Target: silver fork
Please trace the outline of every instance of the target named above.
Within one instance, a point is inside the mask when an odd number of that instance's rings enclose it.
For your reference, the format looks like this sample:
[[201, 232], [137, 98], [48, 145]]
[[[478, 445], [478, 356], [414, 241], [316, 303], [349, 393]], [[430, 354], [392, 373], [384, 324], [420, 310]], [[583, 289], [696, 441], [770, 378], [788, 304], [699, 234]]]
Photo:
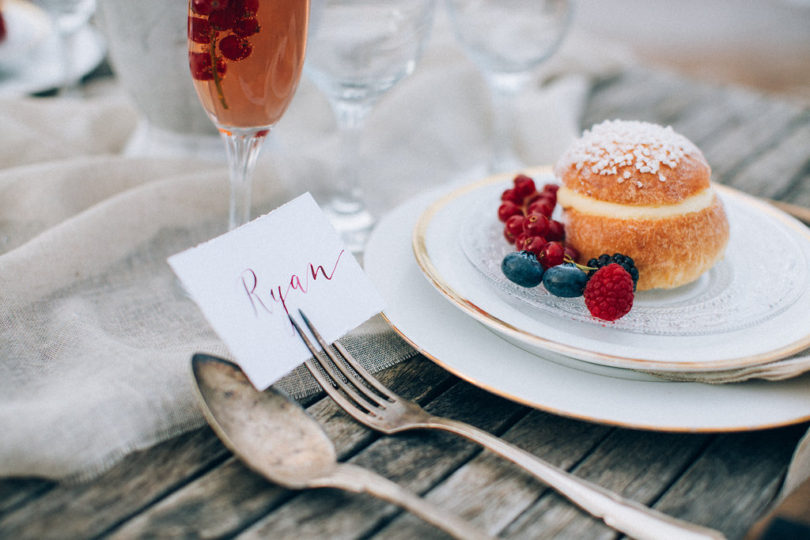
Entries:
[[430, 414], [418, 405], [395, 394], [364, 369], [338, 341], [332, 344], [339, 354], [339, 358], [314, 327], [304, 313], [299, 310], [299, 314], [329, 360], [322, 356], [298, 323], [290, 316], [291, 322], [313, 356], [305, 365], [328, 395], [351, 416], [362, 424], [388, 435], [414, 429], [436, 429], [451, 432], [471, 440], [519, 466], [590, 514], [601, 519], [609, 526], [634, 538], [656, 540], [661, 538], [676, 539], [720, 539], [725, 537], [717, 531], [676, 519], [609, 491], [600, 486], [581, 479], [483, 430], [462, 422]]

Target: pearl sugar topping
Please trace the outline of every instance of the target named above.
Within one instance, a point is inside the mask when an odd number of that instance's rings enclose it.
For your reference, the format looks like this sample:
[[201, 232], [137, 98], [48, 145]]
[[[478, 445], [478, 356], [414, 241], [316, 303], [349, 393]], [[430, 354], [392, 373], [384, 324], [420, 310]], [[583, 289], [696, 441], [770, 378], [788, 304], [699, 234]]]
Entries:
[[[666, 178], [662, 166], [672, 169], [678, 164], [679, 160], [693, 149], [694, 145], [683, 136], [677, 133], [669, 126], [665, 127], [651, 123], [636, 121], [610, 120], [596, 125], [583, 133], [582, 137], [573, 143], [560, 160], [559, 165], [565, 168], [575, 165], [577, 172], [587, 166], [593, 174], [608, 175], [616, 175], [620, 167], [632, 166], [640, 173], [656, 174], [659, 181], [664, 182]], [[625, 170], [616, 180], [621, 183], [630, 178], [629, 171]]]

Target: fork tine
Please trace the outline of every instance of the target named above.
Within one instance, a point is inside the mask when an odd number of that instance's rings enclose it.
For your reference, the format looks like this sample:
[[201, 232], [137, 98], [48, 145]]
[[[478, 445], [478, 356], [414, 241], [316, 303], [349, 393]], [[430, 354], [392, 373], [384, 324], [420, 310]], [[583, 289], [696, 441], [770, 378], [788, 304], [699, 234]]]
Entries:
[[386, 387], [374, 376], [369, 372], [358, 362], [353, 357], [340, 342], [335, 342], [335, 346], [338, 351], [346, 361], [364, 381], [367, 384], [373, 387], [383, 397], [390, 401], [395, 401], [398, 397], [395, 393]]
[[[342, 383], [340, 376], [330, 364], [322, 360], [317, 349], [305, 334], [300, 326], [289, 314], [288, 316], [299, 336], [313, 355], [313, 360], [328, 373], [332, 380], [328, 380], [311, 360], [305, 362], [305, 366], [313, 375], [322, 387], [339, 405], [350, 413], [359, 407], [368, 413], [373, 414], [377, 404], [358, 394], [353, 388]], [[338, 388], [344, 391], [351, 399], [351, 401], [337, 391]], [[329, 349], [324, 346], [324, 352], [331, 357]], [[321, 338], [318, 344], [323, 344]]]
[[[384, 390], [380, 395], [373, 392], [366, 386], [357, 382], [358, 377], [351, 373], [347, 368], [345, 363], [336, 356], [320, 334], [300, 308], [299, 313], [307, 326], [326, 354], [350, 384], [360, 392], [369, 401], [382, 408], [385, 408], [385, 402], [388, 401], [387, 394]], [[351, 356], [340, 343], [336, 341], [333, 344], [340, 354], [346, 359], [351, 358]], [[359, 366], [356, 361], [350, 362]]]

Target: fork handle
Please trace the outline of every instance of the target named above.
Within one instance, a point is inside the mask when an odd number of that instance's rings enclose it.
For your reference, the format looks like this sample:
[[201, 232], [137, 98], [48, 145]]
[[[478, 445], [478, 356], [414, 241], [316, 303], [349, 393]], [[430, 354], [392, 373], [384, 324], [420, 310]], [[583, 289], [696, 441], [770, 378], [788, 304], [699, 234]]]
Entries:
[[401, 507], [456, 538], [460, 540], [495, 540], [458, 516], [430, 503], [392, 481], [369, 470], [358, 466], [342, 462], [329, 476], [322, 479], [317, 483], [322, 487], [334, 487], [357, 493], [366, 493]]
[[449, 431], [478, 443], [491, 451], [521, 467], [593, 516], [601, 518], [607, 525], [632, 537], [642, 540], [654, 540], [662, 538], [690, 540], [707, 539], [721, 539], [725, 537], [718, 531], [677, 519], [625, 498], [558, 468], [519, 448], [487, 432], [465, 423], [442, 417], [433, 417], [425, 427]]

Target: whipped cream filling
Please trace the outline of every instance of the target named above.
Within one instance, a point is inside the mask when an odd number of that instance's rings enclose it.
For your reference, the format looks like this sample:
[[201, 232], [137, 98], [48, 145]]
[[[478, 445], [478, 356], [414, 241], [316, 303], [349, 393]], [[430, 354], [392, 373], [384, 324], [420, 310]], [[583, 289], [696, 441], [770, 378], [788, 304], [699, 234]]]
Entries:
[[714, 199], [715, 193], [713, 189], [709, 187], [685, 199], [679, 203], [655, 206], [633, 206], [598, 200], [570, 189], [565, 186], [561, 186], [557, 195], [559, 204], [564, 208], [572, 208], [585, 214], [622, 219], [663, 219], [700, 211], [710, 206]]

